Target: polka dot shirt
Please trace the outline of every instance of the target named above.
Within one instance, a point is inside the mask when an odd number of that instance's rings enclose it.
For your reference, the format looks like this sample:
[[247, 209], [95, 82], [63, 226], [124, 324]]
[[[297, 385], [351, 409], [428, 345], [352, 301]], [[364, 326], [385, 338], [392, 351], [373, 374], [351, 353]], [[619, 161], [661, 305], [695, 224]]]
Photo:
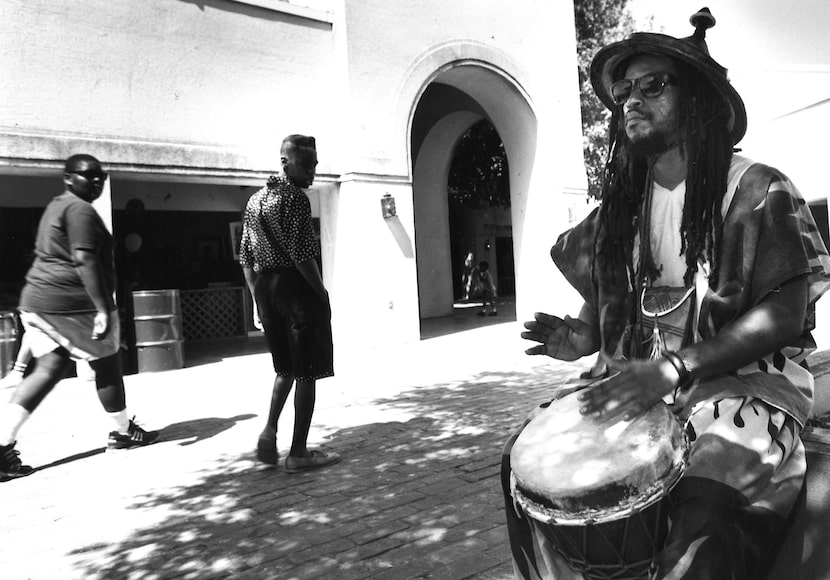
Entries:
[[[313, 228], [310, 203], [304, 191], [281, 176], [271, 176], [265, 187], [253, 194], [248, 201], [243, 216], [243, 231], [240, 249], [240, 265], [258, 272], [279, 267], [290, 268], [297, 264], [316, 257], [319, 252]], [[263, 228], [268, 227], [267, 234]]]

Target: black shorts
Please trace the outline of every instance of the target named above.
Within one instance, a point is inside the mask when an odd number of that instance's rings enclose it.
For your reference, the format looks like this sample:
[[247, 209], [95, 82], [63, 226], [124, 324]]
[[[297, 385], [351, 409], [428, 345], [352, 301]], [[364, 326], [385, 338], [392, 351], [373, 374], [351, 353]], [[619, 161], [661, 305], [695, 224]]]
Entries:
[[297, 269], [278, 269], [261, 273], [255, 285], [256, 302], [268, 345], [272, 356], [274, 369], [279, 376], [293, 375], [298, 380], [312, 380], [333, 376], [333, 350], [330, 305], [315, 293]]

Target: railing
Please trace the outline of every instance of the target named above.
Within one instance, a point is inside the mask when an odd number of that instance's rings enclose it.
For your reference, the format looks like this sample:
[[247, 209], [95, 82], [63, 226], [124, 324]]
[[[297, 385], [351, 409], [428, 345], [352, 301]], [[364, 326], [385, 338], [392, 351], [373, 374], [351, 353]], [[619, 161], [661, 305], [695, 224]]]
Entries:
[[223, 287], [195, 290], [184, 290], [180, 292], [184, 335], [185, 340], [190, 341], [247, 336], [247, 326], [246, 322], [250, 317], [248, 304], [246, 300], [246, 291], [244, 287]]

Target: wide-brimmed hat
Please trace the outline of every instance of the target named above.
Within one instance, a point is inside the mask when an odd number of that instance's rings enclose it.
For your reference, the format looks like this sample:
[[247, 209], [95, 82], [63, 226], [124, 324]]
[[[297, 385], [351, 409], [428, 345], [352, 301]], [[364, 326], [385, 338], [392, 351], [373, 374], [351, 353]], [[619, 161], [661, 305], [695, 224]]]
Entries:
[[592, 85], [601, 101], [612, 111], [616, 106], [611, 95], [611, 84], [620, 78], [619, 67], [633, 56], [642, 55], [656, 55], [669, 57], [690, 65], [709, 81], [722, 96], [730, 108], [728, 127], [734, 145], [742, 139], [746, 131], [747, 123], [745, 106], [740, 96], [730, 83], [727, 74], [727, 69], [720, 65], [710, 56], [705, 39], [706, 29], [713, 27], [716, 22], [708, 8], [703, 8], [689, 19], [695, 30], [694, 35], [684, 38], [677, 38], [657, 33], [634, 33], [626, 39], [612, 44], [598, 51], [592, 62], [590, 72]]

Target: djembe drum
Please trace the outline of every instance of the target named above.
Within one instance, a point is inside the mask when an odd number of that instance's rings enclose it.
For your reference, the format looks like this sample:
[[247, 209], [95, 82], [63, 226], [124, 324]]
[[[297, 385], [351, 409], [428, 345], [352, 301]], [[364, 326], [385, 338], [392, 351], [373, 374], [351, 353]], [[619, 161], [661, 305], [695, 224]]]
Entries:
[[518, 436], [510, 452], [511, 476], [511, 496], [526, 515], [539, 523], [537, 527], [571, 568], [589, 579], [646, 578], [654, 556], [661, 549], [667, 533], [668, 493], [677, 482], [685, 466], [688, 444], [684, 430], [663, 401], [632, 421], [601, 424], [579, 414], [578, 391], [555, 400], [533, 417]]

